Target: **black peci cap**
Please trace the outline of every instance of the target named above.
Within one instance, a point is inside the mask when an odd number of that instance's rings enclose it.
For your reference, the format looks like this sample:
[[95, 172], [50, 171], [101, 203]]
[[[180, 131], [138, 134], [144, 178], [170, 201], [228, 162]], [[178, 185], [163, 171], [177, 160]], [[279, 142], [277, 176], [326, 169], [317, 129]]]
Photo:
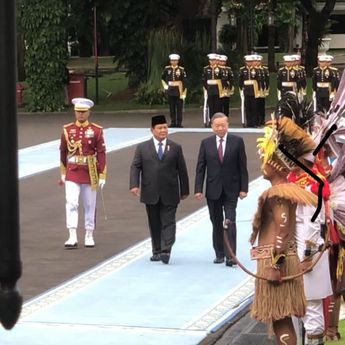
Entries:
[[151, 126], [152, 128], [159, 124], [165, 124], [167, 123], [166, 119], [164, 115], [155, 115], [157, 116], [153, 116], [151, 120]]

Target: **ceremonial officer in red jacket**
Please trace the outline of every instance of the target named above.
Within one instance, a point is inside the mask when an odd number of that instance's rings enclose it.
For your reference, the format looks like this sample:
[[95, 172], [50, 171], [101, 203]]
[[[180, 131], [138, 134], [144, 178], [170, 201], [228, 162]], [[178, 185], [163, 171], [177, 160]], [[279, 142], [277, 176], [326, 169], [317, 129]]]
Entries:
[[79, 195], [83, 201], [85, 219], [84, 225], [85, 229], [85, 247], [94, 247], [95, 244], [93, 234], [95, 227], [95, 216], [97, 187], [103, 188], [106, 176], [106, 149], [104, 140], [102, 127], [94, 123], [89, 122], [90, 110], [94, 104], [91, 100], [84, 98], [74, 98], [72, 102], [74, 106], [76, 121], [68, 124], [64, 125], [61, 137], [60, 150], [60, 158], [61, 182], [65, 184], [66, 202], [66, 225], [69, 231], [69, 237], [65, 244], [65, 248], [77, 248], [78, 244], [77, 236]]

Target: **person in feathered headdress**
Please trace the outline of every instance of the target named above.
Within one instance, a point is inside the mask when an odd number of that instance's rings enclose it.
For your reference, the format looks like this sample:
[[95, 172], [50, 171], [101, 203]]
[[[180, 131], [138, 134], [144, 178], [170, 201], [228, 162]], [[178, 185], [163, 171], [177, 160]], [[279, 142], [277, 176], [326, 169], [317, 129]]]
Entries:
[[[315, 216], [316, 208], [312, 205], [298, 204], [296, 210], [296, 229], [295, 236], [297, 244], [297, 250], [302, 269], [306, 272], [303, 276], [304, 287], [304, 291], [307, 301], [306, 312], [302, 319], [305, 331], [305, 345], [318, 344], [323, 344], [325, 326], [323, 308], [323, 299], [332, 294], [332, 288], [330, 278], [328, 252], [325, 248], [324, 243], [325, 241], [321, 234], [322, 225], [326, 223], [325, 218], [328, 222], [327, 231], [331, 225], [329, 204], [330, 194], [330, 186], [326, 179], [319, 170], [319, 165], [314, 163], [315, 157], [311, 152], [302, 156], [299, 160], [304, 166], [292, 167], [292, 171], [288, 176], [288, 181], [293, 183], [303, 189], [318, 195], [320, 187], [320, 181], [322, 181], [322, 196], [323, 202], [321, 211], [317, 217]], [[286, 93], [282, 98], [278, 104], [275, 115], [280, 120], [286, 116], [293, 120], [299, 127], [307, 132], [311, 133], [314, 128], [314, 113], [311, 105], [304, 101], [300, 102], [297, 96], [293, 93]], [[317, 285], [320, 281], [324, 283], [320, 285]], [[325, 232], [328, 238], [329, 231]], [[311, 269], [311, 265], [315, 266]]]
[[258, 208], [253, 221], [253, 230], [250, 241], [253, 246], [257, 239], [257, 246], [252, 249], [252, 258], [257, 260], [257, 274], [267, 279], [256, 279], [255, 293], [251, 313], [252, 317], [257, 320], [267, 322], [277, 337], [278, 344], [285, 344], [292, 345], [296, 344], [296, 336], [291, 319], [292, 314], [301, 317], [305, 314], [306, 302], [303, 286], [303, 281], [301, 277], [284, 281], [284, 277], [293, 275], [301, 272], [295, 239], [296, 213], [296, 208], [298, 204], [312, 205], [316, 206], [317, 200], [316, 196], [294, 184], [287, 182], [287, 174], [294, 168], [294, 163], [279, 149], [280, 144], [297, 159], [313, 151], [315, 145], [311, 137], [294, 123], [291, 119], [283, 117], [272, 121], [265, 129], [265, 136], [258, 139], [259, 152], [262, 162], [262, 171], [265, 179], [269, 180], [272, 186], [261, 195], [258, 202]]

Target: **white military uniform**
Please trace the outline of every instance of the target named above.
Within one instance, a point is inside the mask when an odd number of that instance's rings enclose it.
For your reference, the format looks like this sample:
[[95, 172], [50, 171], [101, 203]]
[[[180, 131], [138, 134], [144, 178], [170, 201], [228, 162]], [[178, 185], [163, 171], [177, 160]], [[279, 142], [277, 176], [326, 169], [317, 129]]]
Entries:
[[[323, 344], [324, 323], [323, 304], [322, 299], [331, 295], [332, 291], [329, 268], [328, 250], [326, 250], [311, 272], [304, 274], [304, 288], [307, 301], [306, 315], [302, 318], [306, 332], [305, 345]], [[300, 260], [304, 260], [304, 252], [306, 248], [306, 240], [315, 243], [315, 250], [325, 242], [320, 233], [324, 212], [323, 208], [314, 223], [310, 221], [315, 212], [315, 207], [309, 206], [298, 205], [296, 211], [296, 237], [298, 253]], [[313, 260], [317, 259], [319, 252], [314, 255]]]

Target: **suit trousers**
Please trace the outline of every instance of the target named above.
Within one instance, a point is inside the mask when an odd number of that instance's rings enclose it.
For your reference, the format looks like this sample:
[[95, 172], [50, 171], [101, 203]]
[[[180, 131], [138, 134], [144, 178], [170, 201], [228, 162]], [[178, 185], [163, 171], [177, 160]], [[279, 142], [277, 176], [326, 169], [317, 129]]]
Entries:
[[245, 96], [244, 98], [244, 102], [246, 119], [246, 123], [247, 127], [255, 127], [258, 123], [259, 122], [258, 117], [258, 108], [257, 99], [253, 96]]
[[258, 112], [257, 121], [259, 121], [255, 124], [258, 126], [264, 125], [265, 123], [265, 98], [263, 97], [259, 97], [261, 98], [257, 98], [257, 102]]
[[182, 125], [182, 113], [183, 103], [182, 98], [181, 100], [179, 96], [170, 96], [169, 94], [168, 98], [170, 110], [171, 124], [173, 126], [178, 126]]
[[80, 194], [83, 202], [85, 218], [85, 230], [94, 230], [95, 228], [96, 199], [97, 195], [97, 191], [91, 189], [91, 185], [87, 184], [80, 184], [70, 181], [66, 181], [65, 184], [66, 206], [66, 225], [68, 229], [74, 228], [77, 229], [78, 225], [78, 218], [79, 198]]
[[157, 254], [163, 252], [170, 253], [172, 247], [175, 241], [176, 229], [176, 215], [177, 205], [165, 205], [160, 201], [154, 205], [146, 204], [146, 211], [148, 216], [148, 220], [152, 244], [152, 250], [153, 254]]
[[236, 225], [236, 212], [237, 202], [238, 198], [236, 197], [229, 199], [223, 192], [220, 198], [216, 200], [207, 199], [207, 203], [209, 211], [210, 217], [213, 227], [213, 245], [215, 252], [217, 258], [223, 258], [225, 255], [227, 258], [231, 258], [230, 254], [225, 250], [224, 243], [224, 231], [223, 227], [224, 217], [230, 221], [228, 228], [227, 234], [232, 250], [236, 255], [236, 236], [237, 232]]
[[218, 95], [208, 95], [207, 103], [209, 108], [209, 118], [212, 119], [212, 116], [216, 113], [220, 111], [220, 99]]
[[220, 98], [220, 100], [221, 107], [220, 108], [220, 112], [224, 113], [227, 116], [229, 116], [229, 112], [230, 98], [228, 97], [224, 97]]
[[317, 110], [318, 111], [323, 112], [327, 112], [329, 110], [331, 102], [329, 99], [329, 97], [320, 97], [316, 96]]

